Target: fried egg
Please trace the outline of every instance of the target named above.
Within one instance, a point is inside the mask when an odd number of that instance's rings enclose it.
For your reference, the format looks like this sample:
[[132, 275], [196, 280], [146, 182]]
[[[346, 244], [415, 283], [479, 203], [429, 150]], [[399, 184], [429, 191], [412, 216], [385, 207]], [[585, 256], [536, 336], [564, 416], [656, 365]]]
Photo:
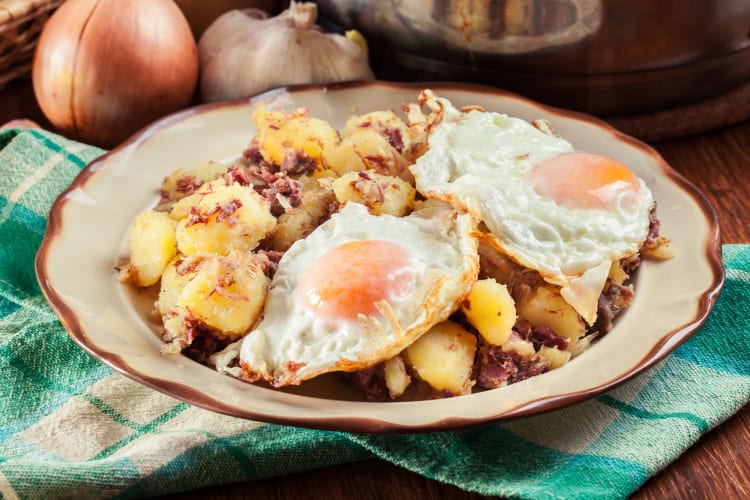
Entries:
[[411, 168], [418, 191], [427, 197], [442, 200], [468, 211], [486, 226], [491, 245], [521, 265], [538, 271], [547, 282], [559, 286], [563, 297], [590, 325], [596, 320], [598, 300], [613, 262], [637, 252], [647, 236], [649, 227], [649, 213], [654, 205], [652, 193], [641, 179], [625, 165], [611, 158], [576, 150], [570, 142], [524, 120], [503, 114], [478, 110], [459, 112], [446, 99], [440, 99], [444, 109], [442, 120], [431, 132], [428, 149]]
[[467, 214], [459, 214], [447, 203], [430, 202], [405, 218], [386, 215], [372, 216], [362, 204], [350, 203], [305, 238], [294, 243], [282, 257], [271, 283], [261, 322], [243, 339], [240, 349], [240, 361], [245, 377], [251, 380], [265, 380], [277, 387], [292, 384], [332, 371], [352, 371], [370, 367], [399, 353], [436, 323], [445, 319], [456, 310], [476, 279], [479, 268], [475, 221]]

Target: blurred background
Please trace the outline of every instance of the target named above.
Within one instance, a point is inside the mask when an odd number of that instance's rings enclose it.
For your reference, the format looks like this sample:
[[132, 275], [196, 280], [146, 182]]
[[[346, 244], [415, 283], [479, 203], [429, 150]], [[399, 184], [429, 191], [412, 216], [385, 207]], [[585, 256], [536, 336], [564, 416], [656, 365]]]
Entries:
[[[326, 31], [340, 33], [355, 29], [363, 36], [369, 51], [369, 63], [376, 78], [397, 81], [452, 81], [484, 84], [511, 91], [546, 104], [577, 110], [605, 118], [623, 131], [650, 140], [685, 135], [745, 120], [750, 116], [750, 0], [482, 0], [317, 0], [319, 26]], [[30, 78], [34, 47], [47, 21], [64, 0], [0, 0], [0, 89], [19, 79]], [[196, 42], [216, 18], [231, 9], [257, 7], [274, 16], [289, 6], [287, 0], [175, 0], [189, 22]], [[197, 93], [191, 104], [202, 102]]]
[[322, 21], [332, 29], [358, 29], [368, 40], [373, 68], [379, 78], [394, 80], [459, 80], [489, 84], [514, 91], [543, 102], [603, 115], [631, 113], [670, 107], [701, 99], [727, 91], [750, 80], [750, 1], [740, 0], [319, 0]]

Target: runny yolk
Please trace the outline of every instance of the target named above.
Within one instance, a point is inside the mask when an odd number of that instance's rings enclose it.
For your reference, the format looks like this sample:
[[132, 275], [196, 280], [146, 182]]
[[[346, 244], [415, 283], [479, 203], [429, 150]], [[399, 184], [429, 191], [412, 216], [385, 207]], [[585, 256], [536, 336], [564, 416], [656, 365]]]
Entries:
[[332, 319], [342, 319], [355, 320], [359, 314], [374, 315], [378, 313], [375, 303], [404, 293], [411, 279], [409, 268], [410, 258], [405, 248], [396, 243], [383, 240], [358, 240], [342, 244], [330, 250], [317, 259], [302, 279], [299, 290], [307, 308], [317, 316]]
[[[625, 165], [613, 159], [604, 156], [582, 152], [572, 152], [558, 155], [543, 161], [528, 170], [534, 190], [541, 196], [551, 198], [561, 205], [583, 208], [600, 208], [605, 209], [613, 205], [623, 193], [638, 193], [640, 189], [638, 177]], [[628, 204], [636, 201], [631, 197], [625, 197], [619, 202]]]

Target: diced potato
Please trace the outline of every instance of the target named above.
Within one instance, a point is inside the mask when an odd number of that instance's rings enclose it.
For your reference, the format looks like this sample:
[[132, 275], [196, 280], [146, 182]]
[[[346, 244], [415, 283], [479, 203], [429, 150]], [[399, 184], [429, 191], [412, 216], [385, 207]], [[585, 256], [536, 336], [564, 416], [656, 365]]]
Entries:
[[276, 218], [270, 213], [270, 203], [251, 189], [236, 184], [231, 186], [217, 187], [207, 194], [197, 196], [196, 204], [191, 207], [189, 215], [179, 221], [176, 233], [178, 249], [184, 254], [203, 252], [212, 252], [225, 255], [233, 250], [248, 251], [253, 250], [258, 244], [276, 225]]
[[380, 174], [398, 177], [412, 183], [414, 178], [408, 168], [410, 164], [386, 139], [375, 131], [367, 129], [359, 129], [356, 133], [345, 138], [339, 145], [327, 152], [326, 159], [328, 165], [339, 177], [349, 172], [357, 172], [365, 170], [373, 170]]
[[584, 321], [576, 311], [563, 299], [558, 290], [545, 286], [540, 286], [516, 304], [519, 316], [525, 319], [534, 327], [545, 326], [553, 330], [556, 334], [572, 340], [583, 336], [586, 328]]
[[375, 111], [351, 117], [347, 120], [341, 132], [342, 139], [359, 132], [359, 129], [368, 129], [373, 130], [383, 135], [389, 135], [388, 129], [395, 129], [405, 134], [410, 134], [411, 131], [403, 120], [391, 110], [384, 111]]
[[501, 345], [507, 341], [516, 322], [516, 308], [513, 300], [508, 291], [506, 285], [497, 283], [494, 279], [483, 279], [477, 281], [462, 305], [462, 310], [467, 319], [478, 331], [487, 342], [494, 345]]
[[661, 260], [671, 259], [677, 255], [677, 248], [671, 244], [671, 240], [663, 236], [658, 236], [654, 242], [646, 245], [641, 249], [641, 253], [645, 256]]
[[179, 257], [171, 261], [162, 274], [160, 286], [160, 292], [156, 304], [157, 309], [162, 318], [164, 327], [170, 336], [174, 338], [183, 336], [185, 328], [184, 324], [186, 311], [178, 307], [184, 287], [193, 278], [200, 263], [204, 259], [200, 254], [186, 257]]
[[579, 355], [589, 348], [590, 344], [596, 338], [597, 334], [592, 334], [570, 341], [566, 350], [566, 351], [571, 353], [571, 357], [575, 357]]
[[368, 130], [372, 130], [380, 135], [400, 153], [406, 157], [412, 149], [413, 137], [412, 139], [413, 132], [402, 119], [392, 111], [376, 111], [353, 117], [348, 120], [340, 133], [343, 139], [361, 132], [363, 129]]
[[177, 223], [165, 212], [147, 211], [137, 215], [131, 225], [130, 242], [130, 263], [132, 274], [132, 279], [136, 285], [143, 287], [153, 285], [158, 281], [167, 265], [177, 253], [176, 232]]
[[407, 372], [403, 358], [399, 355], [384, 362], [384, 375], [386, 386], [388, 389], [390, 398], [395, 399], [403, 394], [411, 382], [411, 378]]
[[258, 142], [260, 153], [265, 160], [276, 165], [281, 165], [290, 158], [297, 157], [301, 159], [308, 159], [313, 162], [316, 170], [325, 168], [324, 158], [327, 152], [333, 149], [339, 142], [339, 134], [326, 121], [308, 116], [305, 110], [300, 110], [294, 113], [289, 114], [279, 111], [268, 111], [260, 107], [254, 113], [252, 119], [258, 129], [255, 138]]
[[305, 237], [311, 233], [319, 224], [320, 219], [313, 214], [300, 207], [296, 207], [286, 212], [279, 217], [275, 230], [269, 235], [268, 244], [269, 249], [277, 251], [285, 251], [296, 241]]
[[250, 254], [235, 252], [224, 258], [220, 257], [206, 259], [195, 276], [184, 288], [180, 305], [190, 312], [199, 321], [233, 339], [245, 333], [257, 320], [263, 307], [269, 281], [259, 266], [251, 260]]
[[227, 166], [218, 162], [210, 162], [188, 169], [178, 169], [164, 179], [161, 186], [162, 201], [175, 201], [192, 194], [201, 186], [208, 181], [216, 179], [222, 176], [227, 170]]
[[425, 334], [409, 346], [406, 350], [408, 361], [420, 378], [438, 391], [447, 391], [453, 394], [463, 394], [468, 392], [474, 383], [470, 380], [476, 352], [477, 338], [457, 324], [449, 321], [445, 321], [434, 326]]
[[537, 354], [543, 359], [547, 360], [550, 364], [550, 369], [558, 368], [566, 364], [571, 358], [571, 352], [567, 351], [562, 351], [554, 347], [542, 346]]
[[207, 254], [190, 257], [191, 262], [175, 261], [162, 283], [158, 306], [166, 328], [173, 337], [183, 337], [190, 323], [197, 323], [207, 327], [218, 336], [234, 340], [245, 334], [256, 322], [262, 310], [267, 292], [269, 281], [256, 257], [249, 253], [241, 252], [233, 252], [226, 256]]
[[619, 260], [616, 260], [612, 262], [609, 273], [609, 277], [612, 281], [618, 285], [622, 285], [625, 280], [629, 277], [628, 275], [622, 267]]
[[514, 352], [523, 357], [530, 357], [536, 354], [533, 343], [525, 339], [516, 336], [512, 337], [502, 344], [501, 348], [503, 352]]
[[198, 205], [201, 199], [206, 195], [212, 193], [218, 189], [227, 186], [226, 182], [222, 177], [208, 182], [199, 187], [195, 193], [189, 196], [186, 196], [178, 200], [171, 206], [169, 214], [173, 219], [178, 220], [188, 217], [192, 207]]
[[270, 249], [278, 251], [285, 251], [296, 241], [305, 237], [329, 216], [329, 208], [336, 200], [332, 190], [322, 187], [316, 179], [303, 178], [302, 198], [299, 205], [287, 211], [278, 218], [278, 224], [269, 236], [267, 243]]
[[407, 215], [413, 207], [416, 191], [412, 185], [400, 178], [378, 174], [373, 171], [347, 173], [335, 180], [332, 185], [337, 200], [341, 203], [350, 201], [362, 204], [368, 207], [369, 212], [374, 215], [387, 214], [399, 217]]

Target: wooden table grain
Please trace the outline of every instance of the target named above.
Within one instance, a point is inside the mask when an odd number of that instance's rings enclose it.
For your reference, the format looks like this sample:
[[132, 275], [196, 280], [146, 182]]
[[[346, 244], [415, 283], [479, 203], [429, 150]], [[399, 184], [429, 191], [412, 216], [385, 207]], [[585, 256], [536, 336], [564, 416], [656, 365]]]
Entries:
[[[365, 461], [261, 480], [204, 489], [164, 498], [201, 499], [277, 498], [342, 499], [401, 499], [408, 498], [464, 500], [486, 498], [415, 474], [378, 459], [370, 459]], [[712, 203], [718, 213], [723, 243], [750, 243], [750, 120], [721, 129], [651, 144], [672, 166], [700, 189]], [[646, 482], [631, 498], [639, 500], [660, 500], [666, 498], [750, 498], [750, 404], [721, 425], [709, 432], [675, 461]], [[46, 128], [54, 130], [44, 117], [35, 101], [29, 80], [21, 79], [12, 82], [0, 91], [0, 124], [15, 119], [29, 119]]]

